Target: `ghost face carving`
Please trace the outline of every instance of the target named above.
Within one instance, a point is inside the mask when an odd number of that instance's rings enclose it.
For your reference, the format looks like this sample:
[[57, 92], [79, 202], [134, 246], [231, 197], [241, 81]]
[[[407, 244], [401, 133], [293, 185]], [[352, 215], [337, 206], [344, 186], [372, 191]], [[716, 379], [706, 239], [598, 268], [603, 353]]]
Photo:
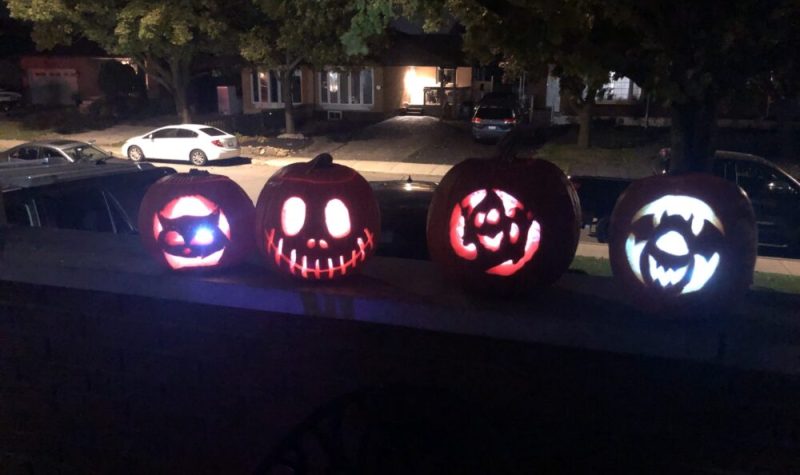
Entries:
[[517, 199], [502, 190], [494, 189], [481, 189], [471, 193], [454, 206], [450, 220], [450, 244], [457, 255], [469, 261], [473, 261], [490, 275], [509, 276], [518, 271], [531, 259], [538, 249], [541, 229], [539, 223], [533, 219], [533, 213], [525, 208]]
[[251, 200], [239, 186], [227, 177], [211, 174], [205, 171], [192, 170], [188, 173], [177, 173], [166, 176], [151, 185], [143, 197], [138, 218], [138, 227], [143, 245], [158, 262], [172, 270], [183, 271], [215, 269], [240, 263], [253, 247], [252, 231], [254, 220], [254, 207]]
[[634, 215], [632, 227], [625, 244], [627, 258], [633, 272], [642, 283], [672, 293], [687, 294], [702, 289], [715, 273], [720, 263], [719, 245], [724, 236], [724, 227], [715, 213], [706, 203], [690, 196], [667, 195], [643, 207]]
[[214, 203], [199, 195], [176, 198], [169, 203], [154, 217], [153, 232], [162, 249], [167, 263], [174, 269], [189, 267], [206, 267], [218, 265], [230, 240], [230, 226], [224, 213]]
[[271, 266], [282, 273], [298, 278], [317, 281], [337, 279], [351, 274], [361, 266], [375, 250], [380, 222], [378, 207], [369, 184], [352, 169], [333, 163], [330, 155], [324, 154], [310, 162], [290, 165], [281, 170], [270, 179], [262, 192], [257, 205], [257, 232], [262, 252]]

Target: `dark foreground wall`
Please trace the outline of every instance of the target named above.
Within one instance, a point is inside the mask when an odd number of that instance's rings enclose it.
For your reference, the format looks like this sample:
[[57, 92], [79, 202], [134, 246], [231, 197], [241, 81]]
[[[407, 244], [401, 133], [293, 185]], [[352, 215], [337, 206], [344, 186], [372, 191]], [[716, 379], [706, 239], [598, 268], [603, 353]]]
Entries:
[[[303, 296], [305, 315], [256, 309], [265, 302], [251, 302], [243, 283], [240, 305], [195, 303], [175, 289], [175, 298], [79, 288], [83, 275], [66, 256], [60, 263], [25, 277], [21, 269], [0, 268], [3, 275], [19, 274], [19, 280], [0, 279], [0, 473], [533, 473], [538, 472], [673, 473], [720, 472], [796, 473], [800, 468], [800, 381], [790, 365], [783, 370], [749, 370], [731, 363], [730, 350], [744, 353], [748, 334], [770, 330], [777, 345], [762, 358], [779, 360], [795, 348], [798, 332], [742, 323], [743, 332], [721, 331], [711, 361], [582, 348], [569, 343], [555, 344], [476, 335], [474, 331], [454, 332], [359, 321], [366, 304], [351, 297], [351, 308], [330, 319], [337, 299]], [[547, 301], [541, 301], [542, 313], [529, 312], [518, 329], [521, 335], [534, 326], [556, 335]], [[591, 331], [577, 303], [558, 316], [577, 342], [582, 332]], [[178, 288], [186, 280], [139, 272], [140, 282], [130, 281], [131, 290], [147, 282]], [[621, 342], [636, 335], [606, 312], [607, 327]], [[60, 268], [75, 279], [61, 286], [30, 282], [50, 279]], [[488, 304], [472, 302], [464, 307], [465, 314], [482, 307], [487, 318], [503, 322]], [[706, 330], [687, 323], [685, 340], [673, 339], [677, 348]], [[204, 279], [214, 288], [232, 277]], [[585, 294], [587, 305], [599, 305], [600, 300]], [[406, 314], [407, 322], [431, 314]], [[772, 304], [787, 297], [767, 295]], [[290, 465], [296, 472], [271, 469]], [[356, 290], [339, 289], [340, 296]], [[668, 328], [656, 321], [652, 328]]]

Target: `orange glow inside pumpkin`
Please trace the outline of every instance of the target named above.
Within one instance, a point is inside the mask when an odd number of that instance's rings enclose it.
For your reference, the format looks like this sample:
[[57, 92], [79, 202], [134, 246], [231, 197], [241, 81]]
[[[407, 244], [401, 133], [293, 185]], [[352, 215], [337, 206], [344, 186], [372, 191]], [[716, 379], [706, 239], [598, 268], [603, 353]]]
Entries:
[[[309, 211], [304, 200], [296, 195], [285, 200], [281, 210], [281, 225], [282, 237], [275, 228], [265, 232], [268, 253], [274, 258], [277, 267], [286, 266], [292, 275], [298, 275], [304, 278], [329, 279], [346, 275], [349, 270], [354, 268], [367, 257], [367, 251], [375, 248], [374, 233], [367, 228], [363, 228], [363, 233], [355, 239], [355, 247], [342, 252], [334, 251], [338, 245], [333, 241], [346, 238], [352, 234], [352, 227], [350, 214], [346, 204], [340, 199], [336, 198], [326, 201], [323, 212], [325, 229], [329, 235], [327, 240], [323, 237], [311, 237], [302, 239], [298, 245], [291, 238], [298, 236], [307, 223]], [[329, 254], [321, 253], [330, 249]]]
[[[218, 211], [219, 215], [217, 223], [220, 232], [230, 241], [231, 236], [230, 225], [224, 213], [211, 201], [200, 195], [191, 195], [177, 198], [169, 202], [153, 218], [153, 230], [154, 236], [157, 240], [164, 230], [160, 217], [172, 220], [188, 216], [201, 218], [208, 216]], [[163, 253], [165, 260], [172, 269], [200, 267], [212, 267], [218, 265], [225, 251], [225, 247], [205, 256], [190, 257], [180, 256], [167, 252]], [[199, 227], [191, 233], [188, 244], [192, 246], [207, 246], [213, 244], [214, 235], [212, 231], [204, 227]], [[167, 231], [163, 241], [170, 246], [187, 245], [187, 237], [175, 231]]]
[[[513, 196], [499, 189], [492, 189], [490, 192], [482, 188], [471, 193], [454, 206], [449, 223], [450, 244], [453, 250], [459, 257], [471, 261], [477, 260], [481, 252], [497, 253], [502, 251], [505, 246], [517, 245], [521, 232], [520, 225], [528, 227], [522, 255], [517, 259], [508, 259], [485, 270], [488, 275], [510, 276], [519, 271], [535, 254], [539, 246], [541, 231], [539, 223], [533, 219], [533, 215], [530, 211], [521, 216], [517, 214], [526, 212], [524, 206]], [[465, 242], [467, 219], [474, 214], [472, 221], [474, 228], [481, 228], [486, 224], [494, 226], [500, 225], [503, 219], [514, 220], [508, 226], [507, 231], [501, 230], [493, 234], [477, 233], [477, 242]], [[496, 196], [502, 204], [502, 215], [500, 209], [492, 208], [486, 212], [473, 212], [490, 195]]]

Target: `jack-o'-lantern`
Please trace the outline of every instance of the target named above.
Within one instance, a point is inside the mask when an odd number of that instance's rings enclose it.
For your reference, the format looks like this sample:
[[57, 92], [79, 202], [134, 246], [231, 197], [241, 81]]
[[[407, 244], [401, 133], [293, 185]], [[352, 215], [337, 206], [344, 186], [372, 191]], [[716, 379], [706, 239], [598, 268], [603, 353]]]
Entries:
[[428, 216], [427, 235], [430, 254], [447, 276], [474, 290], [485, 292], [506, 294], [552, 283], [566, 270], [574, 257], [579, 235], [580, 209], [574, 188], [560, 169], [546, 160], [498, 159], [468, 159], [454, 166], [443, 178], [433, 197]]
[[618, 201], [611, 218], [610, 257], [614, 274], [631, 292], [635, 300], [648, 309], [661, 310], [684, 304], [699, 305], [710, 301], [717, 305], [747, 288], [752, 281], [756, 252], [756, 226], [752, 208], [746, 195], [734, 185], [720, 178], [704, 174], [689, 174], [676, 176], [658, 176], [636, 181], [623, 194]]
[[272, 268], [297, 278], [316, 281], [333, 280], [349, 275], [358, 270], [375, 249], [380, 229], [380, 212], [372, 190], [367, 181], [353, 169], [333, 162], [330, 154], [321, 154], [309, 162], [290, 164], [279, 170], [268, 180], [259, 197], [256, 208], [256, 237], [260, 250]]
[[148, 189], [141, 204], [138, 219], [140, 237], [145, 247], [157, 260], [173, 270], [212, 269], [235, 264], [241, 261], [252, 248], [252, 228], [254, 220], [254, 206], [241, 187], [225, 176], [211, 174], [205, 171], [192, 170], [188, 173], [172, 174], [157, 181]]

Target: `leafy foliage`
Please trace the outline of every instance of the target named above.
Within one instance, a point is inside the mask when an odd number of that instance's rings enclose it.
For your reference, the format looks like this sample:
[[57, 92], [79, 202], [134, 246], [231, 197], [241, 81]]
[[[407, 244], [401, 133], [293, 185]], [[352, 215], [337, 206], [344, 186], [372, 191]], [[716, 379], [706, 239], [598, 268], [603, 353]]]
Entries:
[[[235, 50], [235, 40], [230, 33], [252, 8], [249, 0], [218, 1], [210, 0], [117, 0], [111, 1], [79, 0], [6, 0], [12, 17], [33, 22], [33, 37], [39, 49], [48, 49], [60, 44], [69, 44], [75, 37], [82, 36], [96, 43], [111, 54], [131, 57], [170, 92], [174, 95], [177, 109], [186, 121], [189, 117], [186, 101], [186, 90], [190, 77], [192, 63], [200, 54], [217, 54]], [[231, 11], [238, 11], [244, 16], [232, 15]]]

